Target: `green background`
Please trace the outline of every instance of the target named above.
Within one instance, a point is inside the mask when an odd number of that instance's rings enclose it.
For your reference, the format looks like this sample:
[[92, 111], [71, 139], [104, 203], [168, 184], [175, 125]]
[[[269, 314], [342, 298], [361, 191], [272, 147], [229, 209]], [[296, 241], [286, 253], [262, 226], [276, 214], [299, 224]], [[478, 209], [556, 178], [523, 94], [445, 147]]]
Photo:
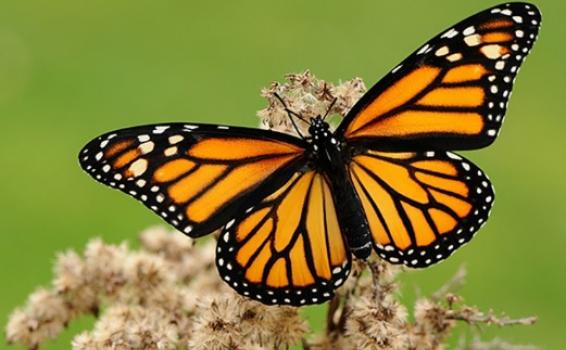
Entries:
[[[489, 1], [281, 1], [170, 1], [138, 0], [108, 1], [27, 1], [2, 0], [0, 7], [0, 321], [2, 329], [12, 309], [21, 304], [36, 287], [50, 283], [55, 252], [70, 248], [82, 249], [89, 238], [98, 235], [108, 241], [135, 240], [140, 230], [161, 220], [127, 196], [97, 184], [79, 169], [75, 155], [86, 142], [103, 132], [127, 126], [168, 121], [188, 121], [257, 126], [256, 112], [266, 104], [258, 95], [261, 88], [289, 73], [310, 69], [317, 77], [335, 82], [361, 76], [370, 86], [427, 39], [458, 21], [497, 2]], [[489, 329], [485, 338], [496, 335], [511, 341], [536, 344], [548, 349], [562, 348], [566, 328], [565, 305], [566, 190], [565, 139], [566, 29], [564, 22], [566, 2], [557, 0], [539, 0], [544, 22], [538, 44], [519, 75], [502, 135], [491, 148], [466, 154], [490, 175], [498, 194], [490, 222], [472, 242], [443, 264], [403, 276], [403, 300], [411, 303], [419, 293], [430, 293], [450, 277], [463, 262], [470, 272], [463, 294], [468, 303], [505, 312], [512, 316], [538, 315], [541, 321], [533, 327]], [[60, 340], [47, 344], [44, 349], [64, 349], [78, 329], [75, 322]], [[320, 307], [306, 311], [316, 328], [322, 322]], [[7, 347], [0, 338], [0, 348]]]

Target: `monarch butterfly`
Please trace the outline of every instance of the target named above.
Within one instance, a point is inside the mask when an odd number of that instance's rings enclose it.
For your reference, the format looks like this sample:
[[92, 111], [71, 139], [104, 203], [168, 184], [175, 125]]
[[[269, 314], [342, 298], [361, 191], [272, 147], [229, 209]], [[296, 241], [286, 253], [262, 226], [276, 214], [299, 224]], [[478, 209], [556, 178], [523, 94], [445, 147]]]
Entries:
[[307, 305], [327, 301], [347, 278], [353, 256], [365, 260], [373, 250], [382, 258], [394, 264], [404, 264], [410, 267], [425, 267], [446, 258], [468, 241], [487, 220], [494, 198], [493, 189], [486, 175], [470, 161], [452, 152], [489, 146], [498, 135], [516, 73], [536, 39], [541, 18], [536, 6], [526, 3], [508, 3], [493, 7], [468, 18], [435, 37], [412, 54], [374, 86], [357, 102], [334, 132], [320, 115], [310, 121], [309, 136], [300, 138], [274, 131], [216, 125], [177, 123], [142, 126], [113, 131], [90, 141], [79, 154], [80, 164], [96, 180], [133, 196], [179, 230], [192, 237], [200, 237], [222, 227], [218, 241], [216, 262], [221, 277], [239, 293], [267, 304]]

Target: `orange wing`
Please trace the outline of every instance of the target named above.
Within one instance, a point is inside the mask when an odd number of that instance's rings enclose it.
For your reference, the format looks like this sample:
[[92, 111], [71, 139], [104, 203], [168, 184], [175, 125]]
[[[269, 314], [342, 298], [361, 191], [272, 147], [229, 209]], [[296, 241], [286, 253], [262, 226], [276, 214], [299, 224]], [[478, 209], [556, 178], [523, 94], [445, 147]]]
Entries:
[[379, 256], [393, 263], [402, 263], [411, 267], [425, 267], [449, 256], [459, 247], [471, 239], [473, 235], [486, 221], [494, 199], [494, 195], [490, 182], [480, 169], [467, 160], [455, 154], [446, 152], [404, 153], [392, 153], [370, 151], [353, 157], [349, 170], [351, 178], [369, 223], [375, 249]]
[[169, 124], [138, 127], [102, 135], [85, 146], [80, 156], [81, 165], [92, 176], [99, 181], [133, 196], [181, 231], [194, 237], [208, 233], [224, 224], [241, 208], [256, 204], [259, 198], [285, 183], [293, 174], [296, 168], [304, 164], [304, 149], [301, 140], [283, 134], [261, 130], [208, 125]]
[[540, 14], [534, 5], [521, 3], [512, 3], [495, 7], [470, 17], [430, 41], [410, 56], [370, 90], [352, 109], [340, 127], [338, 134], [351, 143], [359, 142], [372, 149], [407, 150], [443, 149], [447, 150], [480, 148], [489, 145], [498, 134], [507, 106], [517, 71], [533, 45], [540, 23]]
[[325, 176], [314, 171], [309, 171], [304, 173], [297, 173], [283, 186], [274, 193], [266, 197], [258, 204], [247, 208], [228, 222], [218, 242], [217, 255], [217, 267], [224, 280], [241, 294], [255, 299], [267, 304], [288, 304], [297, 306], [324, 302], [334, 296], [334, 290], [344, 282], [349, 274], [351, 257], [341, 233], [330, 188]]

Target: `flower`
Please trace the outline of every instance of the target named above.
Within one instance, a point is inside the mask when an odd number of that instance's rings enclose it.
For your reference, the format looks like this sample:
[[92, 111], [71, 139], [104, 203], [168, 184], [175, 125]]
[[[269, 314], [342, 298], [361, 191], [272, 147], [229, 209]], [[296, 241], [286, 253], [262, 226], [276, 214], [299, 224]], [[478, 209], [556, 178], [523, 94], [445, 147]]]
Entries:
[[40, 288], [29, 296], [28, 301], [25, 307], [17, 309], [13, 312], [6, 327], [6, 337], [9, 343], [18, 343], [23, 345], [29, 349], [37, 349], [41, 343], [47, 339], [53, 339], [58, 336], [68, 322], [70, 315], [63, 299], [52, 291], [46, 289]]

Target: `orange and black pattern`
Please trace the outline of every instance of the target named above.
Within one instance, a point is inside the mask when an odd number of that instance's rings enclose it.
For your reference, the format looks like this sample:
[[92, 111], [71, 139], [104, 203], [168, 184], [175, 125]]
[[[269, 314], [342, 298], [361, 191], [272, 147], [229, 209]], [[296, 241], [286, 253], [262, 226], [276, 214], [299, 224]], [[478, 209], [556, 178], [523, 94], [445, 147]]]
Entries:
[[339, 129], [350, 142], [360, 142], [378, 149], [387, 148], [391, 150], [434, 149], [452, 150], [481, 148], [492, 143], [499, 132], [516, 75], [536, 39], [541, 18], [540, 14], [534, 5], [523, 3], [510, 3], [492, 8], [469, 18], [440, 34], [417, 50], [372, 88], [355, 106]]
[[494, 199], [494, 193], [489, 180], [481, 170], [468, 160], [453, 153], [443, 151], [435, 152], [386, 152], [369, 151], [354, 157], [349, 170], [351, 178], [369, 222], [374, 248], [379, 256], [395, 264], [402, 263], [411, 267], [425, 267], [448, 257], [459, 247], [469, 241], [475, 232], [485, 224]]
[[86, 145], [79, 155], [81, 167], [98, 181], [133, 196], [173, 226], [191, 237], [200, 237], [222, 227], [218, 241], [216, 263], [222, 279], [239, 293], [267, 304], [305, 305], [327, 302], [349, 275], [352, 257], [366, 259], [372, 252], [392, 263], [418, 268], [428, 266], [446, 258], [468, 241], [487, 221], [495, 194], [486, 175], [475, 164], [450, 151], [485, 147], [492, 143], [499, 132], [517, 72], [537, 37], [541, 16], [534, 4], [509, 3], [496, 6], [472, 16], [438, 35], [411, 55], [367, 92], [351, 110], [334, 132], [320, 115], [310, 121], [309, 136], [300, 138], [267, 130], [200, 124], [175, 123], [143, 126], [119, 130], [99, 136]]
[[269, 192], [273, 187], [281, 185], [293, 174], [294, 168], [302, 163], [304, 148], [301, 141], [286, 135], [266, 131], [253, 137], [254, 129], [179, 123], [180, 124], [152, 125], [120, 130], [100, 136], [84, 147], [80, 154], [81, 166], [98, 181], [132, 195], [176, 228], [192, 237], [198, 237], [220, 227], [235, 214], [242, 202]]
[[323, 174], [312, 171], [308, 171], [295, 174], [286, 184], [254, 206], [248, 208], [237, 217], [229, 221], [219, 239], [216, 260], [222, 278], [242, 295], [249, 296], [268, 304], [282, 304], [303, 305], [324, 302], [334, 295], [334, 289], [341, 285], [347, 278], [350, 268], [351, 255], [348, 251], [338, 220], [332, 193], [328, 182]]

